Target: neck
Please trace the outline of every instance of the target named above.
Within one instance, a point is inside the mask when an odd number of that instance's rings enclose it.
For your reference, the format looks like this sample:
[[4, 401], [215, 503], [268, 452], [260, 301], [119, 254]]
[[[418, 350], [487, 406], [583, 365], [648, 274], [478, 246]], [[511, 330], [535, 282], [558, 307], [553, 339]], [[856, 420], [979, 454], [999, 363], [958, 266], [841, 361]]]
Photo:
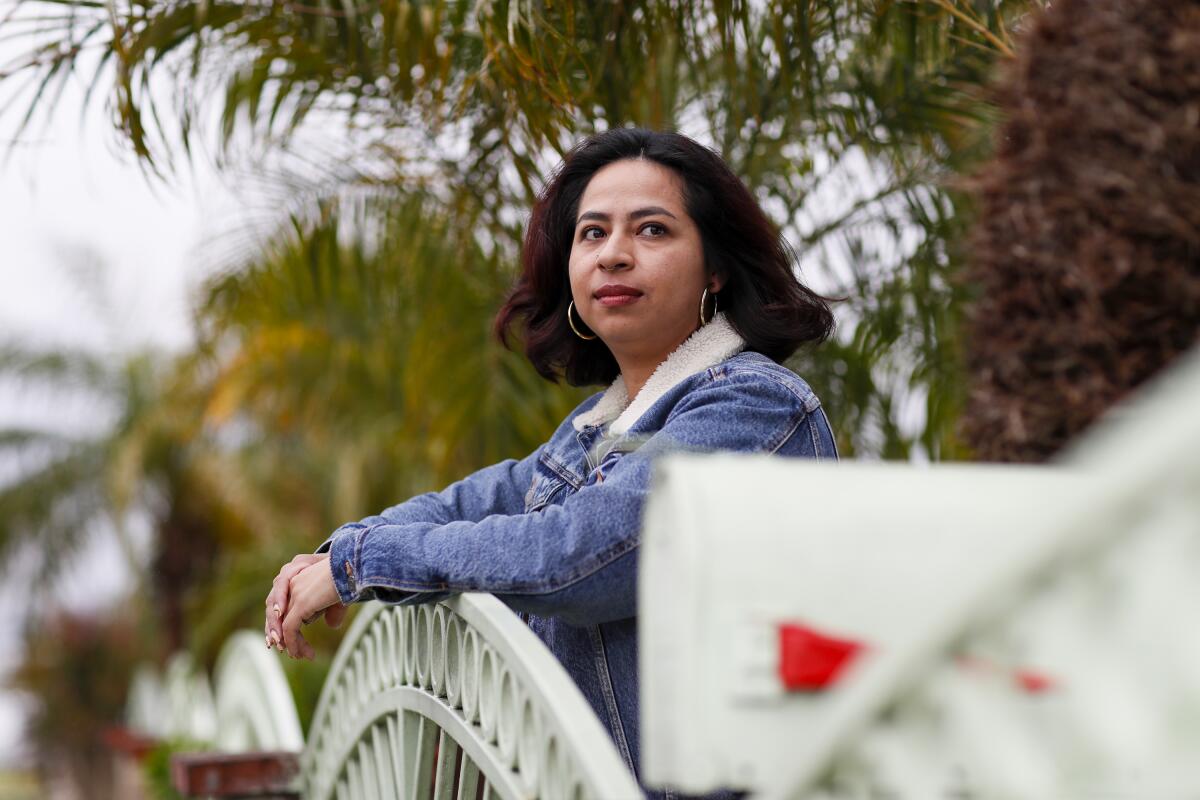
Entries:
[[614, 354], [623, 377], [628, 398], [630, 402], [634, 400], [656, 369], [685, 341], [692, 335], [694, 331], [689, 333], [664, 351], [648, 355], [626, 353], [622, 354]]
[[727, 359], [744, 349], [746, 343], [731, 326], [722, 312], [718, 312], [710, 324], [700, 329], [664, 357], [634, 358], [624, 351], [616, 358], [623, 371], [592, 408], [575, 416], [572, 422], [574, 429], [581, 432], [588, 426], [610, 424], [610, 434], [624, 435], [662, 395], [687, 377]]

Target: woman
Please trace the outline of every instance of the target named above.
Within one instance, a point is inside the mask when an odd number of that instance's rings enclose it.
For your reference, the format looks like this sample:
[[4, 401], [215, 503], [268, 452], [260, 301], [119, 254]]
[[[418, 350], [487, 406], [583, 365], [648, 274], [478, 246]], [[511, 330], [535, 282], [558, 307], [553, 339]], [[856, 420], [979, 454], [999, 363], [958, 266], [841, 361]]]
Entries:
[[490, 466], [438, 492], [421, 495], [372, 517], [342, 526], [313, 554], [300, 555], [282, 568], [267, 598], [267, 641], [296, 657], [312, 657], [299, 625], [322, 612], [331, 624], [339, 623], [349, 603], [375, 598], [392, 603], [428, 602], [461, 591], [489, 591], [518, 611], [568, 670], [607, 727], [630, 768], [637, 771], [636, 561], [641, 513], [654, 455], [679, 450], [762, 452], [822, 459], [836, 459], [834, 440], [818, 400], [804, 381], [779, 364], [805, 342], [821, 342], [830, 332], [833, 317], [824, 301], [797, 281], [788, 249], [749, 192], [719, 156], [682, 135], [619, 128], [590, 138], [575, 147], [538, 198], [526, 234], [520, 279], [495, 324], [502, 342], [513, 323], [524, 328], [525, 352], [541, 375], [579, 385], [611, 383], [568, 415], [548, 442], [527, 457]]

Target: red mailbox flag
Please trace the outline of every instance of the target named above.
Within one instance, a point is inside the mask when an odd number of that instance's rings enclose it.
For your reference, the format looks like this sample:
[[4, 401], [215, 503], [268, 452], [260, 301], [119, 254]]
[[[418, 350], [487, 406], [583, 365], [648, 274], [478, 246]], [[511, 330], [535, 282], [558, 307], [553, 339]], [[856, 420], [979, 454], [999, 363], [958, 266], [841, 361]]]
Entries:
[[814, 691], [827, 688], [836, 682], [840, 674], [865, 646], [859, 642], [831, 637], [799, 624], [780, 624], [779, 629], [780, 655], [779, 666], [779, 677], [787, 690]]

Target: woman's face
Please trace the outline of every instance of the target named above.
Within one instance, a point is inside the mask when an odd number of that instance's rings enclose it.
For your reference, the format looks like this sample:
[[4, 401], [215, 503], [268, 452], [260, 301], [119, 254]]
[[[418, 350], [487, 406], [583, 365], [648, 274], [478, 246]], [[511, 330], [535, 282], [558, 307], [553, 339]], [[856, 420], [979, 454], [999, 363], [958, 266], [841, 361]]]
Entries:
[[628, 159], [615, 162], [594, 173], [581, 198], [569, 260], [570, 285], [577, 312], [586, 324], [611, 350], [624, 370], [627, 361], [661, 361], [699, 326], [699, 309], [703, 288], [714, 294], [721, 286], [720, 278], [706, 274], [700, 231], [685, 210], [682, 179], [672, 170], [653, 161]]

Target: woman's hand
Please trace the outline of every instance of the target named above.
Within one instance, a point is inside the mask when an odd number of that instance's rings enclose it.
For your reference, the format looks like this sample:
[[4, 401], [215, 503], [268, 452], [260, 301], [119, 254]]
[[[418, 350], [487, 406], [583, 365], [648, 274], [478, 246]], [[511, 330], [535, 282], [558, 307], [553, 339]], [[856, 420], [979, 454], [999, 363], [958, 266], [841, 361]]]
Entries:
[[347, 607], [342, 605], [335, 589], [329, 567], [329, 554], [299, 554], [281, 568], [266, 599], [266, 618], [265, 633], [267, 646], [285, 649], [293, 657], [312, 658], [315, 653], [299, 631], [300, 625], [313, 619], [323, 611], [326, 622], [333, 627], [340, 625], [347, 612]]

